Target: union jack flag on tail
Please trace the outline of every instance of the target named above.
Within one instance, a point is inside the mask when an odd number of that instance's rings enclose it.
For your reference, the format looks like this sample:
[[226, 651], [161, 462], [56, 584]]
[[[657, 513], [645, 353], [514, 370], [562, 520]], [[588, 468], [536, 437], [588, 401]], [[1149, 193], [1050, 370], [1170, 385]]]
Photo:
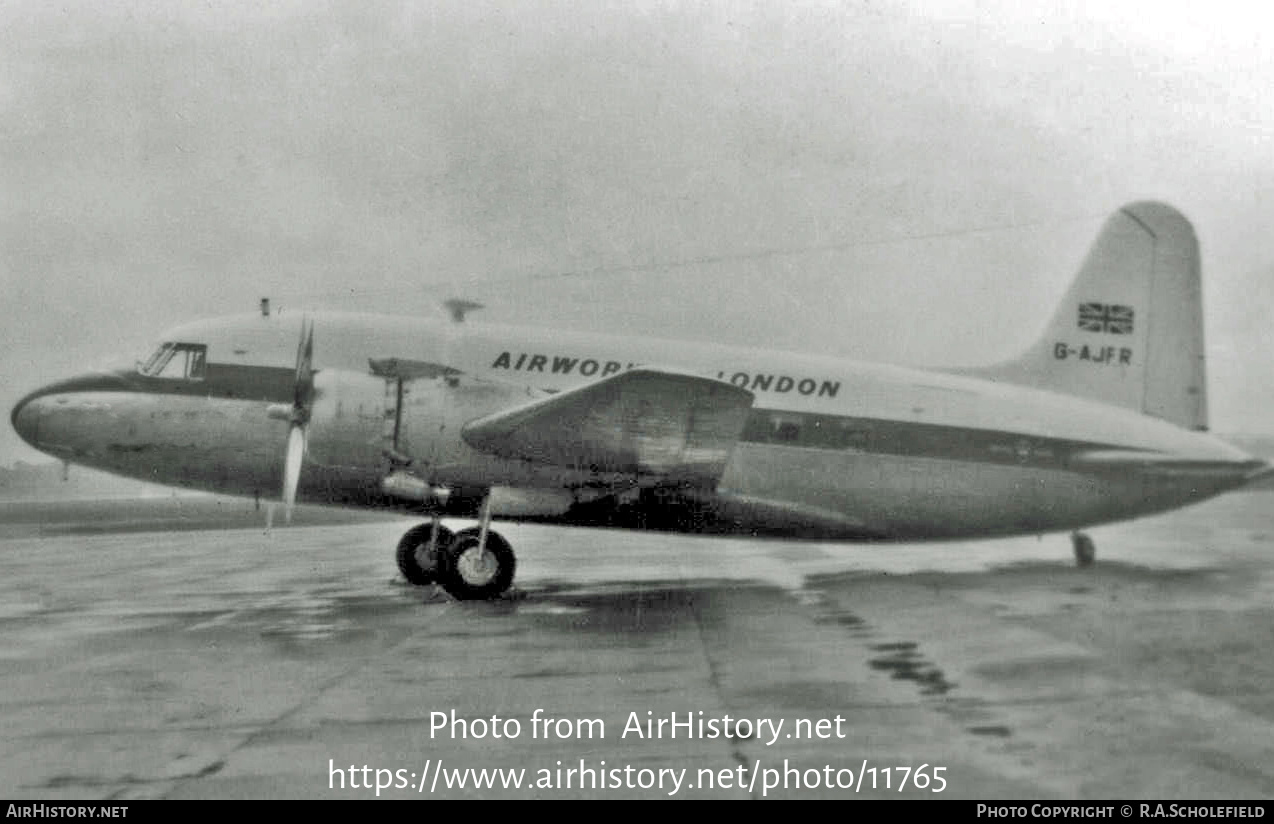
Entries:
[[1122, 335], [1133, 334], [1134, 308], [1124, 305], [1096, 303], [1089, 302], [1080, 304], [1078, 308], [1078, 325], [1080, 329], [1091, 332], [1108, 333]]

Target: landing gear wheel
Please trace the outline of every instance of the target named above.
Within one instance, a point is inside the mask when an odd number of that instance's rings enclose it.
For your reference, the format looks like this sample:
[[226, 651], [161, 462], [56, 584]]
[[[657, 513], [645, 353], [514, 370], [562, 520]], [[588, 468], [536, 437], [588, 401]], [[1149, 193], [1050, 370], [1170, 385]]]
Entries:
[[445, 590], [458, 600], [478, 600], [494, 598], [506, 591], [512, 583], [516, 565], [514, 553], [507, 541], [495, 531], [487, 531], [485, 550], [479, 551], [480, 529], [473, 528], [460, 531], [439, 558], [438, 581]]
[[1074, 532], [1072, 536], [1073, 549], [1077, 567], [1083, 568], [1091, 566], [1094, 563], [1096, 554], [1095, 545], [1093, 541], [1087, 534], [1080, 532]]
[[438, 559], [453, 539], [453, 534], [445, 527], [438, 525], [438, 532], [432, 553], [429, 547], [433, 524], [427, 523], [413, 528], [404, 534], [397, 547], [396, 559], [399, 570], [408, 582], [415, 585], [426, 585], [433, 582], [438, 574]]

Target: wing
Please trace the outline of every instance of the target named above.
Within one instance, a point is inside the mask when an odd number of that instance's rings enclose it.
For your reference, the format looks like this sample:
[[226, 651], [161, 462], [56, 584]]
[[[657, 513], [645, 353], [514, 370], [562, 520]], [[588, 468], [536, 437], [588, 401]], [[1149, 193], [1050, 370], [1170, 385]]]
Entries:
[[752, 393], [721, 381], [678, 371], [650, 368], [638, 368], [583, 386], [469, 422], [461, 431], [466, 442], [476, 449], [500, 456], [596, 472], [634, 474], [699, 485], [714, 485], [720, 477], [744, 425], [753, 397]]

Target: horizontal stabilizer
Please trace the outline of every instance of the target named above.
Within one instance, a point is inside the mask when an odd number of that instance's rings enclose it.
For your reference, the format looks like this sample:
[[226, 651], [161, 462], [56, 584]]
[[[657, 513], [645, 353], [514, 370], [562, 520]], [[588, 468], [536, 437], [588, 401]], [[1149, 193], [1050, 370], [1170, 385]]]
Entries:
[[720, 477], [741, 432], [753, 399], [752, 393], [718, 380], [672, 370], [637, 368], [602, 380], [469, 422], [461, 431], [466, 442], [476, 449], [496, 455], [588, 471], [654, 476], [662, 480], [713, 485]]
[[1236, 474], [1247, 482], [1269, 472], [1269, 466], [1266, 462], [1254, 459], [1246, 463], [1239, 463], [1229, 460], [1189, 459], [1176, 454], [1130, 449], [1105, 449], [1082, 452], [1070, 458], [1071, 468], [1097, 472], [1108, 471], [1121, 473], [1140, 472], [1160, 477], [1168, 476], [1209, 478], [1214, 477], [1235, 478]]

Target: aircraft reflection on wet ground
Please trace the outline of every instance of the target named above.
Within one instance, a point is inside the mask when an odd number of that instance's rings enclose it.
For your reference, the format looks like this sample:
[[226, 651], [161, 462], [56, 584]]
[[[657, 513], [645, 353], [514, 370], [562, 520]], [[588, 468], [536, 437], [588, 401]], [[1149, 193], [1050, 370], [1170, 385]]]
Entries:
[[[1274, 789], [1274, 597], [1268, 492], [1234, 494], [1172, 515], [1103, 529], [1106, 557], [1091, 569], [1073, 569], [1064, 537], [892, 547], [773, 543], [515, 527], [525, 551], [517, 590], [497, 602], [455, 602], [439, 590], [402, 584], [381, 548], [402, 526], [398, 519], [303, 509], [294, 526], [266, 534], [250, 502], [200, 498], [0, 506], [2, 773], [9, 796], [46, 798], [225, 797], [359, 797], [356, 791], [329, 788], [328, 761], [418, 769], [430, 758], [458, 767], [527, 767], [588, 760], [695, 769], [763, 765], [946, 766], [947, 797], [1267, 797]], [[843, 718], [848, 737], [807, 740], [619, 738], [626, 717], [633, 711], [781, 719]], [[607, 740], [455, 740], [430, 737], [430, 712], [529, 719], [537, 707], [552, 716], [604, 718]], [[655, 797], [655, 790], [508, 790], [517, 797]], [[685, 788], [681, 796], [746, 797], [748, 788]], [[788, 790], [770, 796], [844, 795], [845, 790]]]

